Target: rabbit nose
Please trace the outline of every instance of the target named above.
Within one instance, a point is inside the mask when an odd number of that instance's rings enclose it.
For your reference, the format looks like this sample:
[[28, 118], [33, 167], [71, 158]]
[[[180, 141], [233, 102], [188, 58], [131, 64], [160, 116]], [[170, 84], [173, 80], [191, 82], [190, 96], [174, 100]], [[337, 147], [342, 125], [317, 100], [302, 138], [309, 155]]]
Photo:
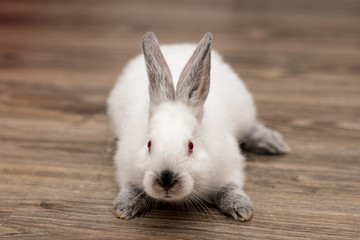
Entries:
[[175, 177], [175, 175], [172, 171], [168, 170], [165, 170], [161, 172], [158, 179], [157, 180], [158, 184], [164, 188], [167, 191], [176, 184], [177, 180]]

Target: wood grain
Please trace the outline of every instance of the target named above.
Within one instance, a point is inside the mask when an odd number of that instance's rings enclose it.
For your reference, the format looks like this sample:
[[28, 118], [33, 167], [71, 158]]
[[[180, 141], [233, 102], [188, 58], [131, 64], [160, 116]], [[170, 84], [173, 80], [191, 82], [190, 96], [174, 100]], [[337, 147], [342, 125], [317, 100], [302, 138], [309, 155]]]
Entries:
[[[283, 0], [259, 1], [242, 0], [154, 1], [75, 0], [51, 1], [40, 0], [24, 1], [1, 0], [0, 8], [0, 238], [7, 239], [278, 239], [359, 239], [360, 233], [360, 2], [348, 0], [291, 1]], [[192, 211], [163, 206], [140, 217], [127, 221], [119, 220], [112, 215], [112, 204], [117, 192], [111, 155], [108, 150], [112, 137], [105, 106], [107, 96], [124, 64], [140, 51], [140, 38], [149, 30], [156, 32], [161, 43], [196, 42], [209, 30], [214, 34], [214, 46], [243, 78], [255, 97], [261, 121], [283, 133], [293, 151], [285, 157], [248, 155], [246, 190], [255, 205], [255, 217], [247, 223], [239, 223], [223, 216], [211, 205], [207, 211]]]

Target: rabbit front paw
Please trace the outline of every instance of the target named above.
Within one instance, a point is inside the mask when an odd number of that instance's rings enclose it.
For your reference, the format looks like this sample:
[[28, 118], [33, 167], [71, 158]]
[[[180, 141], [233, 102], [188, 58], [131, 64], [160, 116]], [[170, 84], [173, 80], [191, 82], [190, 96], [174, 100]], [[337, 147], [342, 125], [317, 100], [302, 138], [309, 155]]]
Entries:
[[236, 220], [243, 222], [251, 219], [253, 214], [253, 210], [251, 201], [247, 195], [239, 188], [234, 184], [229, 184], [229, 185], [221, 189], [218, 193], [215, 198], [215, 203], [223, 214], [233, 217]]
[[148, 209], [150, 208], [151, 202], [151, 198], [142, 190], [132, 185], [130, 185], [130, 186], [120, 192], [114, 203], [115, 204], [114, 209], [114, 213], [118, 218], [125, 219], [127, 220], [143, 213]]

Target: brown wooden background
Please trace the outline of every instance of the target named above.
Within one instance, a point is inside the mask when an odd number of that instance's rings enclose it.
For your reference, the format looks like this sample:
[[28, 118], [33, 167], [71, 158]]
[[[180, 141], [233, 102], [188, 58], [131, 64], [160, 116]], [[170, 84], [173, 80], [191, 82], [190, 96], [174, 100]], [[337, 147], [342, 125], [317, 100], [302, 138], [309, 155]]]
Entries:
[[[38, 0], [0, 0], [0, 238], [9, 239], [294, 239], [359, 239], [360, 233], [360, 2], [353, 0], [276, 0], [262, 1], [244, 0], [157, 1], [135, 0], [120, 1], [110, 0], [60, 0], [56, 1]], [[112, 215], [112, 203], [117, 193], [111, 156], [106, 150], [112, 138], [104, 103], [118, 74], [128, 59], [140, 52], [140, 39], [148, 30], [155, 31], [161, 43], [198, 42], [207, 30], [214, 34], [213, 45], [243, 78], [255, 97], [259, 111], [259, 117], [266, 124], [282, 132], [292, 148], [292, 153], [282, 157], [249, 155], [246, 171], [248, 178], [245, 189], [252, 199], [255, 207], [254, 220], [241, 224], [223, 216], [214, 208], [205, 213], [162, 208], [130, 221], [119, 220]]]

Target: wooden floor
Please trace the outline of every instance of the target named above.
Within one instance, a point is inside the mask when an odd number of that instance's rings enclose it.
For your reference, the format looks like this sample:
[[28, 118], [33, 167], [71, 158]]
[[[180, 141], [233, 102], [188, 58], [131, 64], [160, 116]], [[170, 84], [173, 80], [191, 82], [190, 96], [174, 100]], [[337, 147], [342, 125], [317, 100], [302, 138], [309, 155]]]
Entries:
[[[360, 2], [348, 0], [273, 0], [269, 1], [235, 0], [166, 1], [64, 0], [52, 1], [40, 0], [26, 1], [1, 0], [0, 5], [0, 238], [5, 239], [273, 239], [359, 239], [360, 235]], [[128, 59], [140, 52], [140, 42], [144, 32], [155, 31], [162, 44], [187, 41], [198, 42], [207, 30], [214, 34], [213, 45], [243, 78], [254, 95], [262, 122], [282, 132], [292, 149], [291, 153], [283, 157], [248, 155], [246, 190], [255, 205], [255, 215], [250, 222], [240, 223], [221, 215], [215, 207], [206, 212], [160, 208], [141, 217], [127, 221], [114, 218], [112, 203], [118, 191], [114, 178], [114, 169], [108, 149], [112, 137], [105, 106], [105, 100], [119, 73]]]

